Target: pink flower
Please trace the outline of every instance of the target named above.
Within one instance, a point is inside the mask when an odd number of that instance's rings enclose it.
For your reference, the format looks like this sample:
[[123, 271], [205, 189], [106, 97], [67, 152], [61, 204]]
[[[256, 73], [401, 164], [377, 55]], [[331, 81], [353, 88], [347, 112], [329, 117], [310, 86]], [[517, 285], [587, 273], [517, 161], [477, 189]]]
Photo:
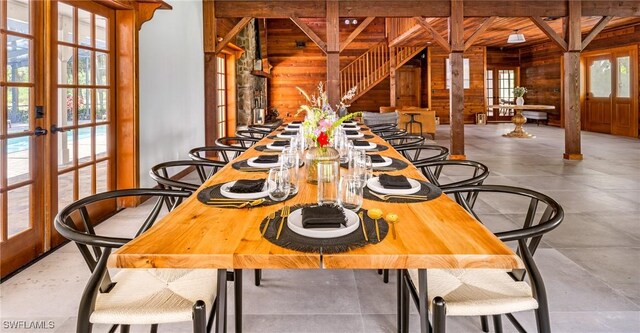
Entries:
[[327, 119], [322, 119], [321, 121], [320, 119], [319, 126], [322, 127], [323, 129], [327, 129], [331, 126], [331, 122]]

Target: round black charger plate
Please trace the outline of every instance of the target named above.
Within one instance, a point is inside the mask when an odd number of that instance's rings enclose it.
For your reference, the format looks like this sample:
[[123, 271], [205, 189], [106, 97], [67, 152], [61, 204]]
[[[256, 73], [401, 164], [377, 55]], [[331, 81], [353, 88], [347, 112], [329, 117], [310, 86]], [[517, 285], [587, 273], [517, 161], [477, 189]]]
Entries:
[[[374, 167], [374, 172], [379, 171], [385, 171], [389, 172], [398, 171], [402, 170], [408, 167], [407, 163], [401, 160], [391, 157], [390, 157], [392, 160], [392, 164], [387, 166], [381, 167]], [[344, 168], [348, 168], [348, 163], [343, 163], [339, 165]]]
[[[276, 217], [270, 221], [264, 236], [271, 243], [281, 247], [297, 251], [328, 254], [345, 252], [371, 244], [376, 244], [383, 240], [387, 235], [389, 231], [389, 226], [384, 219], [378, 219], [378, 223], [380, 234], [380, 241], [378, 241], [376, 234], [375, 221], [371, 219], [367, 216], [366, 210], [362, 210], [368, 238], [368, 242], [364, 237], [362, 228], [362, 224], [350, 234], [335, 238], [328, 238], [324, 239], [308, 237], [297, 234], [289, 228], [286, 221], [284, 221], [280, 237], [276, 239], [278, 229], [282, 220], [280, 213], [281, 209], [276, 212]], [[304, 205], [296, 205], [291, 207], [291, 212], [304, 207], [313, 206], [313, 204], [306, 204]], [[266, 216], [260, 224], [260, 233], [264, 230], [268, 219]]]
[[[216, 205], [208, 203], [210, 199], [229, 199], [221, 194], [220, 188], [224, 183], [220, 184], [213, 185], [202, 190], [197, 194], [197, 199], [202, 203], [206, 205], [217, 207]], [[264, 202], [259, 205], [253, 207], [268, 206], [275, 205], [283, 202], [281, 201], [273, 201], [268, 196]], [[297, 195], [297, 193], [289, 196], [286, 200], [293, 198]], [[221, 208], [236, 209], [238, 208], [226, 207], [219, 207]], [[252, 199], [246, 199], [246, 201], [252, 201]], [[243, 199], [237, 199], [240, 200], [245, 200]]]
[[[417, 192], [411, 195], [425, 196], [425, 199], [412, 199], [392, 197], [387, 200], [383, 200], [371, 194], [372, 191], [367, 187], [364, 188], [363, 195], [364, 199], [382, 202], [395, 203], [413, 203], [430, 201], [439, 197], [442, 195], [442, 190], [438, 187], [428, 182], [415, 179], [421, 183], [421, 189]], [[383, 195], [387, 195], [384, 193], [374, 192]]]

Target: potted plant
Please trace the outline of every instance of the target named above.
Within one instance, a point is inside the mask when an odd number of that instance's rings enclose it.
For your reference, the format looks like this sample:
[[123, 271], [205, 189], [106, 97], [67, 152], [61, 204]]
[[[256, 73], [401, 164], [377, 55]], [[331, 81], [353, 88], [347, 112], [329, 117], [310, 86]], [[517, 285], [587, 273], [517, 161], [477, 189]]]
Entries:
[[514, 96], [516, 97], [516, 105], [524, 105], [524, 101], [523, 96], [527, 93], [527, 89], [526, 87], [522, 87], [518, 86], [513, 89]]

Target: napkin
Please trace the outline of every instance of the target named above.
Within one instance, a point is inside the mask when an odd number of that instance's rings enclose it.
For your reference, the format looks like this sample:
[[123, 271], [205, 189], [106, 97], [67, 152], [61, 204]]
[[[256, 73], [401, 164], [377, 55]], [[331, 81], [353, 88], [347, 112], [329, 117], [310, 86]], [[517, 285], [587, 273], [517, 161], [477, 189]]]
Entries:
[[247, 180], [249, 179], [240, 179], [242, 180], [237, 180], [233, 186], [229, 188], [229, 192], [238, 193], [255, 193], [264, 191], [263, 190], [266, 179]]
[[279, 159], [279, 156], [277, 155], [261, 155], [256, 159], [255, 158], [254, 163], [265, 164], [270, 164], [277, 163]]
[[292, 121], [291, 124], [302, 124], [302, 121]]
[[343, 211], [339, 207], [333, 206], [314, 206], [310, 207], [306, 207], [302, 209], [302, 226], [305, 228], [338, 228], [341, 226], [346, 226], [346, 217]]
[[297, 135], [297, 132], [295, 131], [283, 131], [282, 134], [284, 136], [293, 136]]
[[356, 128], [356, 124], [355, 123], [351, 124], [344, 124], [343, 122], [342, 126], [343, 128], [348, 129], [354, 129]]
[[379, 175], [379, 181], [381, 185], [385, 188], [390, 189], [410, 189], [411, 185], [408, 181], [406, 177], [401, 175], [395, 176], [384, 174]]
[[278, 141], [274, 141], [271, 145], [275, 147], [284, 147], [290, 144], [288, 140], [276, 140]]
[[355, 136], [359, 135], [359, 132], [356, 130], [346, 130], [345, 133], [347, 136]]
[[353, 143], [354, 147], [369, 147], [370, 145], [371, 144], [367, 141], [358, 140], [354, 140]]
[[302, 125], [300, 124], [292, 124], [294, 123], [287, 125], [287, 127], [294, 128], [298, 128]]
[[352, 120], [348, 120], [346, 121], [345, 121], [341, 124], [354, 124], [355, 126], [355, 122]]
[[384, 163], [385, 161], [383, 157], [377, 154], [370, 154], [372, 155], [368, 155], [371, 157], [372, 163]]

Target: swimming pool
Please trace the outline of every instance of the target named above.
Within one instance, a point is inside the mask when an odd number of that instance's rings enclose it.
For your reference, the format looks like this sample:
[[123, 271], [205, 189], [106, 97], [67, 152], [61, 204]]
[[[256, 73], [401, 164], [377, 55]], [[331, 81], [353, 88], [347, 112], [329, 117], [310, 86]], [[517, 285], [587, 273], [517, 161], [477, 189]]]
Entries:
[[[17, 138], [12, 138], [7, 141], [7, 153], [10, 154], [30, 149], [29, 148], [29, 137], [21, 137]], [[106, 126], [96, 126], [96, 139], [98, 142], [102, 142], [102, 137], [106, 136]], [[91, 128], [82, 128], [78, 130], [78, 141], [85, 139], [89, 137], [91, 133]], [[73, 131], [68, 131], [58, 134], [62, 135], [66, 134], [70, 143], [73, 139]]]

